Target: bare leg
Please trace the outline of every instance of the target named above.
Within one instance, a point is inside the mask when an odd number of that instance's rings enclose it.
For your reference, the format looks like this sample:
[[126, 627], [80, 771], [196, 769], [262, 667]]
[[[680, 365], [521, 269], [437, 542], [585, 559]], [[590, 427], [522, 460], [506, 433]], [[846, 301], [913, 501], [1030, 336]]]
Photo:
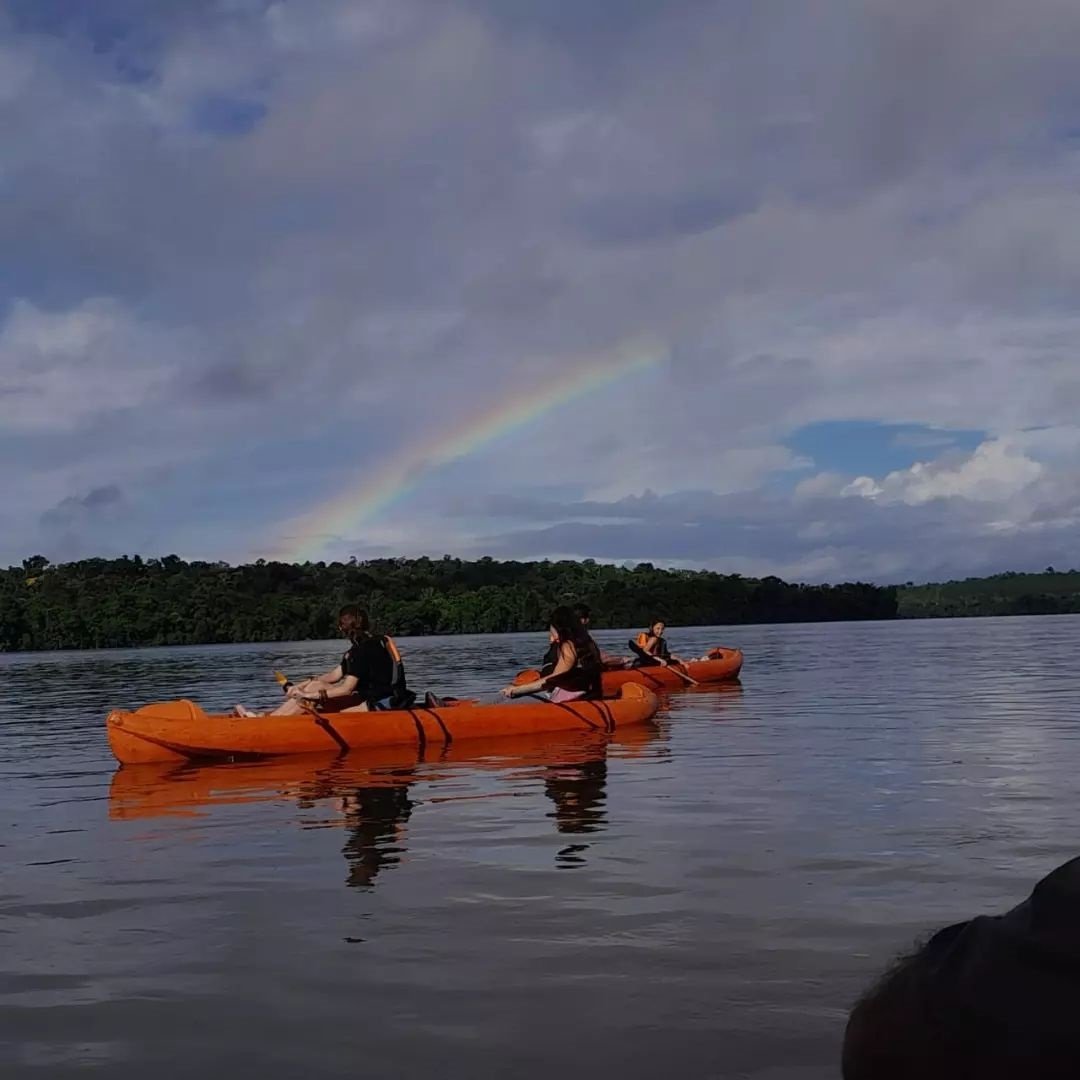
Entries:
[[308, 711], [295, 699], [289, 698], [274, 710], [272, 712], [258, 713], [241, 704], [234, 705], [233, 715], [240, 717], [249, 718], [265, 715], [283, 716], [298, 715], [303, 712]]
[[301, 702], [294, 698], [287, 698], [283, 703], [274, 710], [270, 715], [281, 716], [296, 716], [309, 711], [310, 706], [306, 708]]

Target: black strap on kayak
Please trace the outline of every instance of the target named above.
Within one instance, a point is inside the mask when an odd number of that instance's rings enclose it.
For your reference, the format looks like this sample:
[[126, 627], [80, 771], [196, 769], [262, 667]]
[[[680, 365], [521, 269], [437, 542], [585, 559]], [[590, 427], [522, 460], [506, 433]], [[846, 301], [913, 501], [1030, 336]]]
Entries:
[[583, 716], [574, 710], [573, 704], [589, 702], [588, 703], [596, 704], [588, 699], [577, 699], [573, 702], [553, 702], [549, 700], [545, 703], [551, 704], [563, 709], [568, 712], [576, 718], [582, 721], [589, 727], [594, 730], [600, 730], [599, 726], [591, 721], [588, 717]]
[[444, 745], [449, 746], [453, 741], [453, 737], [445, 723], [439, 714], [429, 707], [423, 707], [423, 711], [431, 716], [438, 725], [442, 732], [444, 737]]
[[423, 724], [414, 710], [406, 710], [412, 719], [416, 728], [419, 747], [422, 754], [426, 749], [427, 741], [427, 736]]
[[613, 710], [604, 701], [590, 700], [587, 703], [596, 707], [601, 717], [604, 724], [604, 728], [607, 733], [614, 733], [616, 726]]
[[633, 670], [639, 675], [642, 680], [648, 680], [648, 683], [657, 689], [665, 689], [665, 684], [655, 675], [649, 674], [648, 667], [660, 667], [663, 665], [655, 664], [651, 664], [643, 667], [634, 667]]
[[335, 741], [343, 753], [349, 752], [350, 746], [327, 719], [325, 716], [312, 709], [312, 715], [317, 725], [329, 734], [331, 738]]

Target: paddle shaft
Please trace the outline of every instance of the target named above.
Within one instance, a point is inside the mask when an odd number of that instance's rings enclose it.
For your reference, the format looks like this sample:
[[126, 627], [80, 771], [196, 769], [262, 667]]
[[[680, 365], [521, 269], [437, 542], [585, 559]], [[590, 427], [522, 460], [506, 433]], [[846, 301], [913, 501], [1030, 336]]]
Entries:
[[690, 685], [699, 685], [698, 681], [694, 679], [688, 674], [680, 670], [678, 665], [669, 661], [663, 665], [674, 672], [677, 676], [681, 678]]
[[[678, 677], [684, 680], [687, 684], [696, 686], [701, 684], [697, 680], [693, 679], [690, 675], [682, 671], [673, 662], [667, 662], [657, 665], [666, 667], [673, 671]], [[529, 669], [518, 674], [515, 678], [514, 682], [518, 685], [534, 681], [539, 677], [539, 673], [534, 669]]]

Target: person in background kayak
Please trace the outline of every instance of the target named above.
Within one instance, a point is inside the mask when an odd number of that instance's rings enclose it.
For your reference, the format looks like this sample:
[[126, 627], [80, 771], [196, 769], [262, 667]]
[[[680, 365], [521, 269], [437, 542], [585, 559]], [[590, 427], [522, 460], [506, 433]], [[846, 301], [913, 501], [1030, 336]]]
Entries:
[[636, 655], [630, 666], [635, 668], [674, 664], [682, 665], [684, 661], [670, 653], [664, 635], [666, 625], [663, 620], [654, 620], [647, 631], [638, 634], [636, 638], [628, 642], [629, 648]]
[[554, 661], [550, 672], [541, 672], [541, 677], [527, 684], [506, 686], [501, 692], [508, 698], [547, 692], [553, 702], [602, 698], [601, 675], [602, 666], [599, 649], [582, 625], [577, 615], [569, 607], [559, 606], [549, 616], [549, 631], [551, 638], [550, 654], [554, 651]]
[[[415, 695], [407, 689], [403, 664], [395, 644], [389, 636], [372, 634], [368, 613], [357, 605], [346, 605], [338, 612], [338, 630], [351, 642], [339, 664], [324, 674], [294, 685], [287, 690], [287, 700], [269, 715], [298, 715], [314, 705], [319, 711], [352, 712], [391, 708], [409, 708], [415, 700]], [[259, 715], [238, 704], [235, 710], [239, 716]]]
[[[591, 609], [585, 603], [579, 603], [573, 609], [586, 633], [591, 637], [590, 625], [591, 621]], [[603, 668], [620, 669], [626, 666], [625, 659], [606, 653], [598, 647]]]

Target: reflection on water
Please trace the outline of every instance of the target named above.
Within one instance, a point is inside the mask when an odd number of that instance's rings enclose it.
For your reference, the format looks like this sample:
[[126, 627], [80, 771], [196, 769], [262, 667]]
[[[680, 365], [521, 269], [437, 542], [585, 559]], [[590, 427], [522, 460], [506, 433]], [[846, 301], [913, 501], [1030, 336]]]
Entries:
[[[604, 828], [606, 820], [605, 809], [607, 771], [606, 762], [603, 758], [593, 760], [546, 767], [544, 782], [545, 793], [556, 806], [550, 816], [555, 818], [558, 831], [565, 834], [576, 835], [599, 832]], [[556, 860], [559, 867], [570, 868], [584, 864], [584, 852], [588, 850], [588, 844], [572, 842], [557, 853]]]
[[[676, 1068], [683, 1076], [800, 1080], [834, 1076], [846, 1008], [888, 958], [933, 927], [1015, 904], [1052, 866], [1077, 853], [1080, 617], [957, 622], [780, 626], [670, 631], [675, 650], [698, 656], [713, 644], [740, 644], [748, 654], [742, 687], [675, 692], [654, 726], [603, 735], [456, 743], [422, 757], [400, 749], [214, 766], [116, 768], [103, 737], [106, 710], [189, 695], [211, 710], [281, 701], [271, 673], [325, 670], [341, 653], [337, 642], [0, 657], [0, 1074], [5, 1079], [178, 1080], [199, 1074], [318, 1079], [348, 1075], [537, 1078], [610, 1074], [633, 1080]], [[412, 683], [449, 695], [487, 697], [544, 653], [545, 635], [404, 641]], [[628, 633], [598, 634], [605, 648], [620, 648]]]
[[409, 776], [399, 772], [392, 777], [396, 782], [391, 786], [358, 787], [352, 793], [343, 797], [340, 804], [348, 837], [342, 852], [350, 868], [345, 882], [350, 886], [371, 887], [382, 867], [396, 865], [406, 847], [406, 826], [414, 805], [409, 796]]
[[[341, 755], [316, 754], [236, 764], [152, 764], [116, 768], [109, 787], [109, 815], [118, 821], [200, 817], [225, 804], [290, 801], [301, 811], [321, 810], [320, 816], [300, 822], [302, 828], [341, 828], [347, 836], [342, 852], [348, 865], [347, 886], [373, 887], [381, 870], [399, 864], [408, 847], [408, 823], [416, 806], [425, 799], [415, 789], [454, 779], [461, 773], [491, 773], [504, 783], [529, 783], [539, 778], [555, 810], [547, 812], [560, 834], [576, 835], [600, 832], [604, 827], [608, 753], [613, 747], [625, 757], [653, 751], [665, 742], [664, 731], [654, 723], [605, 734], [593, 731], [495, 739], [464, 740], [442, 748], [433, 762], [423, 748], [387, 747]], [[559, 850], [554, 858], [560, 867], [584, 866], [588, 845], [576, 842]], [[431, 801], [445, 803], [462, 798], [499, 798], [500, 791], [479, 795], [436, 795]]]

